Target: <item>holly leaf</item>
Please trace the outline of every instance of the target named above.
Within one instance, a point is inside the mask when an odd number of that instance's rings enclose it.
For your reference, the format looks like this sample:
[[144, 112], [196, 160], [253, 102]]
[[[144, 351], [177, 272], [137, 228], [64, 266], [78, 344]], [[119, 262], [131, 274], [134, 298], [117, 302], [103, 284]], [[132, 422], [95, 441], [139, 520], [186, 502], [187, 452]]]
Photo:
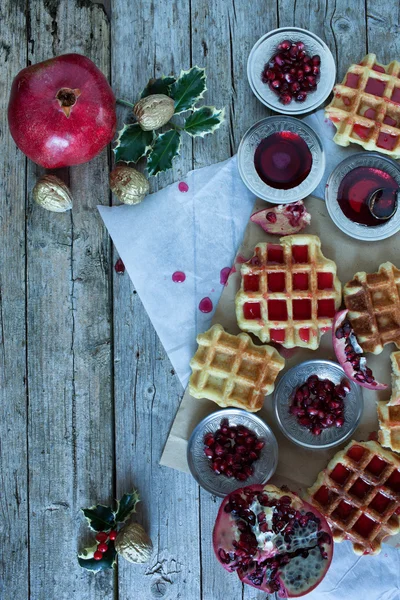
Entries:
[[133, 490], [130, 494], [124, 494], [120, 501], [117, 504], [117, 510], [115, 515], [115, 519], [117, 522], [124, 523], [131, 514], [132, 512], [136, 512], [135, 508], [137, 503], [140, 501], [139, 495], [137, 491]]
[[188, 134], [194, 137], [197, 136], [203, 137], [208, 134], [212, 133], [217, 129], [218, 129], [225, 119], [225, 109], [220, 110], [210, 106], [202, 106], [201, 108], [195, 109], [193, 113], [189, 115], [185, 122], [184, 129]]
[[195, 104], [202, 98], [206, 90], [206, 80], [205, 69], [196, 66], [186, 71], [181, 71], [180, 76], [172, 86], [170, 93], [175, 102], [175, 113], [177, 114], [194, 108]]
[[140, 97], [143, 98], [153, 94], [164, 94], [169, 96], [172, 84], [174, 84], [176, 80], [175, 77], [169, 76], [163, 76], [160, 78], [154, 79], [150, 79], [147, 85], [144, 89]]
[[164, 133], [159, 134], [147, 159], [147, 168], [149, 175], [154, 176], [161, 172], [165, 171], [172, 168], [172, 161], [179, 153], [181, 140], [179, 131], [172, 129]]
[[154, 131], [143, 131], [138, 123], [133, 124], [125, 124], [122, 130], [118, 132], [117, 145], [113, 150], [117, 161], [133, 162], [135, 163], [142, 157], [147, 154], [151, 147], [154, 137]]
[[96, 573], [104, 570], [109, 569], [114, 567], [116, 563], [116, 557], [117, 555], [113, 541], [108, 541], [109, 546], [108, 550], [104, 553], [101, 560], [95, 560], [93, 557], [95, 552], [97, 548], [97, 545], [89, 548], [86, 548], [78, 554], [78, 562], [81, 567]]
[[112, 529], [116, 524], [115, 518], [115, 514], [110, 507], [105, 506], [101, 505], [96, 505], [91, 507], [81, 509], [84, 515], [88, 522], [89, 527], [94, 531], [98, 532], [101, 531], [108, 531]]

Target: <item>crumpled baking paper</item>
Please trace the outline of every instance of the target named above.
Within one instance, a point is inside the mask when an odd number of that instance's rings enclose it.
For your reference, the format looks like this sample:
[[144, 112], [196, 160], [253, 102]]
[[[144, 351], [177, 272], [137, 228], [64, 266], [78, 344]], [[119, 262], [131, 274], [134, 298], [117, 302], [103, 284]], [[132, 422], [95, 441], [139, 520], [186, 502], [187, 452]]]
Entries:
[[[203, 298], [210, 298], [215, 309], [223, 288], [223, 284], [243, 236], [255, 199], [241, 181], [236, 164], [236, 156], [221, 163], [190, 172], [185, 179], [147, 197], [142, 204], [136, 206], [98, 207], [105, 224], [177, 374], [185, 388], [190, 373], [189, 362], [196, 348], [196, 334], [209, 328], [214, 310], [209, 313], [202, 313], [198, 306]], [[349, 542], [335, 545], [333, 562], [328, 574], [316, 590], [303, 597], [312, 600], [400, 600], [400, 551], [385, 544], [381, 554], [373, 557], [359, 557], [354, 554]], [[357, 146], [339, 147], [332, 140], [335, 130], [334, 126], [323, 117], [325, 113], [321, 110], [303, 119], [320, 135], [326, 155], [326, 171], [313, 195], [323, 198], [326, 181], [335, 166], [348, 155], [361, 151]], [[184, 283], [175, 283], [171, 277], [178, 271], [184, 272], [186, 279]], [[238, 598], [241, 593], [238, 585]]]

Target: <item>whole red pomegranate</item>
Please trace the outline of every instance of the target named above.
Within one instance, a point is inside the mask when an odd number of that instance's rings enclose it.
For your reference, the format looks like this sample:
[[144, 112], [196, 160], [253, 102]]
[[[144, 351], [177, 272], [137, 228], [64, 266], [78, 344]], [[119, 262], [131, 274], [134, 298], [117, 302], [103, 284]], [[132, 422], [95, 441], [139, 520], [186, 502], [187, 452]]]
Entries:
[[103, 74], [90, 59], [79, 54], [65, 54], [31, 66], [20, 71], [13, 81], [8, 109], [8, 118], [11, 134], [15, 142], [22, 152], [36, 163], [46, 168], [51, 169], [84, 163], [92, 159], [112, 140], [116, 126], [115, 98], [111, 88]]
[[283, 491], [272, 485], [254, 485], [236, 490], [227, 496], [222, 503], [217, 516], [213, 534], [214, 550], [219, 561], [227, 571], [236, 571], [241, 581], [268, 593], [277, 592], [280, 597], [299, 597], [309, 592], [317, 586], [324, 577], [331, 563], [333, 552], [333, 544], [332, 535], [327, 521], [316, 509], [293, 493]]

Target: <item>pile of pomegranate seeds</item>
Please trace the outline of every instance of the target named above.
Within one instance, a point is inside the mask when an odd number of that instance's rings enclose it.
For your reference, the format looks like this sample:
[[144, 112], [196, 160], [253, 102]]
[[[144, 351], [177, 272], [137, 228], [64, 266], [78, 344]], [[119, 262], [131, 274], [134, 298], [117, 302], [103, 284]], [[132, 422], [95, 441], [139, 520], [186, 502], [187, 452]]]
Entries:
[[252, 465], [260, 456], [261, 451], [265, 444], [263, 441], [259, 440], [255, 434], [243, 425], [233, 426], [229, 426], [229, 422], [227, 418], [223, 418], [218, 429], [213, 433], [207, 433], [204, 437], [204, 453], [210, 460], [210, 466], [217, 475], [222, 474], [230, 478], [233, 477], [239, 481], [246, 481], [254, 472]]
[[307, 94], [316, 90], [320, 72], [320, 55], [310, 56], [306, 53], [304, 43], [300, 41], [292, 43], [288, 40], [284, 40], [278, 46], [278, 51], [265, 66], [261, 76], [262, 81], [269, 85], [270, 89], [276, 93], [283, 104], [288, 104], [294, 99], [298, 102], [303, 102], [307, 99]]
[[320, 435], [323, 429], [334, 427], [341, 428], [344, 423], [344, 400], [347, 394], [350, 390], [350, 385], [347, 380], [343, 380], [340, 384], [336, 385], [328, 379], [320, 380], [317, 375], [312, 375], [308, 378], [306, 383], [298, 387], [294, 394], [290, 409], [290, 413], [296, 416], [299, 424], [307, 428], [315, 435]]

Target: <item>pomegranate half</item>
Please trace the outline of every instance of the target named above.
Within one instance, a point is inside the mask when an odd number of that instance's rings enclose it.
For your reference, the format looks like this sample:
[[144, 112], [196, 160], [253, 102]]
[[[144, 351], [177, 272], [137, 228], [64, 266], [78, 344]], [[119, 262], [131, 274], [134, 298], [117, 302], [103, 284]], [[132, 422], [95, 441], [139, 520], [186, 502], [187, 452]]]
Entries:
[[285, 492], [274, 486], [269, 484], [248, 486], [234, 491], [223, 500], [217, 516], [213, 534], [213, 546], [217, 558], [224, 568], [231, 572], [236, 571], [241, 581], [267, 593], [278, 592], [279, 597], [299, 597], [309, 592], [317, 586], [324, 577], [331, 563], [333, 552], [333, 539], [328, 523], [316, 509], [292, 492]]
[[350, 322], [347, 317], [348, 311], [347, 309], [337, 313], [335, 316], [332, 329], [332, 335], [333, 345], [337, 359], [347, 376], [353, 381], [363, 387], [368, 389], [381, 390], [386, 389], [388, 385], [377, 382], [374, 377], [371, 369], [367, 367], [366, 359], [363, 355], [363, 351], [358, 342]]
[[113, 138], [116, 126], [115, 98], [111, 88], [103, 74], [89, 58], [79, 54], [65, 54], [31, 66], [20, 71], [15, 78], [12, 85], [8, 109], [8, 118], [11, 134], [19, 149], [34, 162], [48, 169], [52, 169], [85, 163], [95, 157]]

